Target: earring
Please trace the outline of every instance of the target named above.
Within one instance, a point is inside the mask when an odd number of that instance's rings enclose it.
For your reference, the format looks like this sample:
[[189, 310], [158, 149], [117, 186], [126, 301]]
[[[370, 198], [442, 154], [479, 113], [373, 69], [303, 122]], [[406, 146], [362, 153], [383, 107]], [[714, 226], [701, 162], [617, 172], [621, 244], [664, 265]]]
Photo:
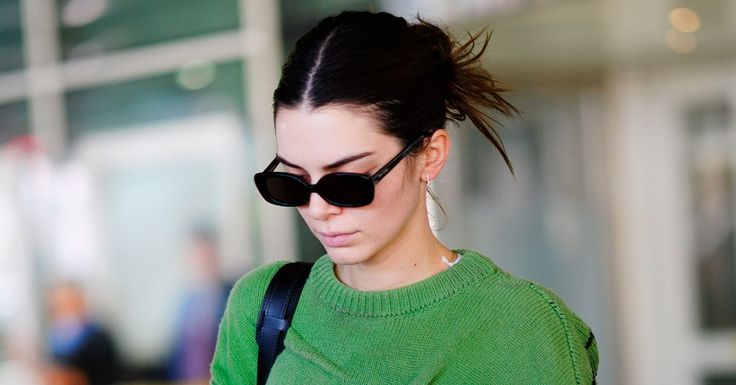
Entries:
[[427, 172], [425, 172], [425, 180], [426, 182], [430, 182], [430, 180], [429, 173]]

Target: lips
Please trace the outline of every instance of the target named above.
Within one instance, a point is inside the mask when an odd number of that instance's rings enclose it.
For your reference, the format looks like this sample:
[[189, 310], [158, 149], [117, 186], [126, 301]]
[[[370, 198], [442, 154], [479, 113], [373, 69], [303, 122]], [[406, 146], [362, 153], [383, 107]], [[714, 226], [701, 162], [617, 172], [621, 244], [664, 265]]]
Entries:
[[350, 241], [354, 234], [358, 232], [341, 232], [343, 233], [335, 232], [329, 233], [318, 233], [319, 237], [326, 246], [333, 247], [339, 247], [347, 245]]

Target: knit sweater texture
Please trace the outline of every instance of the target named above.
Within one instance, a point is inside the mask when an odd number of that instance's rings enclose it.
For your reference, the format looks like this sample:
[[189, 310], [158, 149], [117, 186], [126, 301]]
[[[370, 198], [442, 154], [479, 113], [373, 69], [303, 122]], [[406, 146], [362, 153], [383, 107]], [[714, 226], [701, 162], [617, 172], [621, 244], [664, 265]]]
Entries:
[[[462, 259], [454, 266], [414, 284], [384, 291], [358, 291], [340, 282], [334, 274], [334, 265], [326, 254], [313, 266], [284, 342], [285, 349], [277, 358], [268, 380], [268, 385], [303, 384], [525, 384], [543, 385], [594, 384], [598, 363], [597, 345], [590, 328], [551, 291], [538, 284], [512, 275], [500, 269], [488, 258], [473, 251], [461, 249]], [[213, 385], [256, 384], [257, 362], [256, 323], [267, 286], [276, 272], [286, 261], [280, 261], [257, 268], [241, 278], [231, 292], [225, 314], [221, 322], [216, 350], [211, 368]]]

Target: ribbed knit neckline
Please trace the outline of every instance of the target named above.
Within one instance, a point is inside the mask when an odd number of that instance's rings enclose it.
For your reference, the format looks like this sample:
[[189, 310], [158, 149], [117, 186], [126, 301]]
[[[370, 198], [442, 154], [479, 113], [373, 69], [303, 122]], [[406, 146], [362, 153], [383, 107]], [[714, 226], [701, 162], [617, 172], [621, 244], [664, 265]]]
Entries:
[[410, 285], [394, 289], [379, 291], [359, 291], [348, 286], [339, 281], [334, 273], [334, 265], [328, 255], [324, 255], [317, 260], [311, 272], [309, 280], [313, 283], [318, 297], [337, 312], [364, 317], [381, 317], [403, 315], [419, 311], [452, 297], [467, 287], [498, 270], [489, 259], [470, 250], [459, 249], [454, 251], [464, 256], [457, 264], [428, 278]]

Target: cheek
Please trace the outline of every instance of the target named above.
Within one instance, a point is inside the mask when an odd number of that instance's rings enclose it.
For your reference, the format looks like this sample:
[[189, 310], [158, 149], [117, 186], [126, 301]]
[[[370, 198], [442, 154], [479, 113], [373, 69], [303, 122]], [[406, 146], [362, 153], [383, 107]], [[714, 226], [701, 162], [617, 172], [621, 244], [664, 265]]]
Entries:
[[420, 187], [412, 181], [413, 175], [409, 175], [410, 169], [403, 164], [390, 172], [380, 183], [376, 185], [376, 197], [374, 201], [377, 205], [384, 207], [391, 207], [395, 209], [401, 209], [409, 202], [414, 201], [417, 195], [415, 190]]
[[398, 172], [394, 175], [389, 175], [376, 186], [376, 194], [373, 202], [370, 206], [371, 210], [365, 214], [374, 216], [371, 221], [379, 231], [383, 228], [390, 226], [396, 222], [400, 223], [404, 221], [409, 214], [416, 208], [418, 193], [414, 190], [420, 187], [412, 183], [403, 172], [405, 170], [394, 170]]

